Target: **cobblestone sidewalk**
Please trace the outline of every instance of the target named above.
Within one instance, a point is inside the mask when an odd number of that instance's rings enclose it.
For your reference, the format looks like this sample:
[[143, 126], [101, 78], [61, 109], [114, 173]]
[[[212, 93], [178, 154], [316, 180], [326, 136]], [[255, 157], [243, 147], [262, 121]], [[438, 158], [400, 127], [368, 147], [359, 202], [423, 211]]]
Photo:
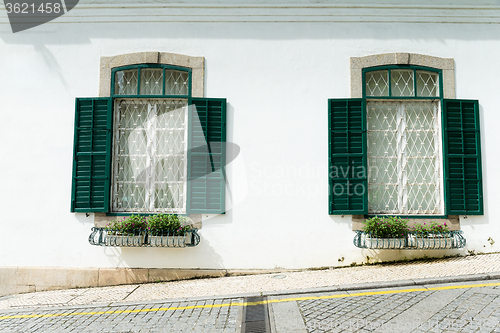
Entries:
[[500, 272], [500, 254], [486, 254], [481, 255], [399, 263], [393, 264], [382, 264], [312, 271], [290, 272], [271, 274], [203, 279], [136, 285], [126, 285], [111, 287], [88, 288], [40, 292], [0, 297], [0, 309], [11, 309], [33, 307], [68, 306], [91, 304], [107, 304], [124, 301], [128, 302], [171, 299], [256, 293], [276, 291], [286, 291], [310, 288], [331, 287], [370, 282], [382, 282], [486, 273]]

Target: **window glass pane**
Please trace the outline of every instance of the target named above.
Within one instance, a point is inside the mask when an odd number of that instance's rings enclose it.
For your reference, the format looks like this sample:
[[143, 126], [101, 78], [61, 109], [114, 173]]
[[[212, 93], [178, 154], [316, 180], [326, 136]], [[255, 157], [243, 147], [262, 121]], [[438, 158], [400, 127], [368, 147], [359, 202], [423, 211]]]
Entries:
[[113, 177], [113, 211], [122, 212], [150, 212], [185, 213], [186, 171], [186, 134], [187, 99], [159, 99], [155, 100], [139, 99], [123, 99], [115, 101], [115, 125], [114, 144]]
[[163, 69], [159, 68], [157, 69], [143, 68], [141, 69], [140, 92], [141, 95], [162, 95], [163, 87]]
[[165, 79], [166, 90], [165, 95], [188, 95], [188, 79], [189, 75], [188, 72], [173, 70], [168, 70], [168, 68], [165, 72], [166, 80]]
[[438, 121], [437, 104], [432, 102], [412, 102], [404, 105], [406, 131], [405, 136], [406, 142], [404, 154], [406, 158], [405, 174], [407, 178], [407, 198], [408, 196], [407, 210], [408, 214], [437, 214], [441, 213], [440, 204], [440, 170], [441, 162], [439, 148], [440, 143], [439, 138]]
[[119, 95], [137, 95], [137, 88], [138, 80], [137, 69], [127, 70], [119, 71], [115, 72], [115, 79], [114, 94]]
[[404, 97], [414, 96], [414, 85], [413, 70], [391, 70], [391, 96], [395, 97], [399, 97], [406, 96]]
[[366, 96], [389, 96], [388, 74], [388, 70], [379, 71], [367, 72], [365, 76], [365, 82], [366, 88], [365, 90]]
[[184, 198], [186, 175], [186, 107], [186, 100], [163, 100], [158, 106], [157, 118], [156, 143], [157, 150], [156, 155], [157, 164], [156, 162], [155, 205], [156, 208], [171, 209], [179, 209], [184, 207], [185, 197]]
[[439, 84], [438, 73], [423, 71], [416, 71], [417, 75], [417, 96], [422, 97], [439, 97]]
[[369, 208], [369, 214], [398, 214], [398, 185], [383, 184], [385, 185], [375, 184], [369, 184], [368, 186], [369, 196], [368, 194]]
[[368, 105], [367, 125], [368, 123], [368, 170], [369, 212], [378, 213], [397, 213], [398, 209], [398, 191], [399, 183], [397, 177], [398, 146], [397, 137], [397, 121], [396, 117], [398, 105], [398, 102], [370, 102]]
[[114, 160], [115, 171], [113, 203], [117, 211], [136, 211], [144, 207], [145, 191], [145, 176], [144, 171], [146, 167], [147, 157], [146, 145], [147, 137], [146, 133], [147, 109], [147, 102], [139, 101], [122, 100], [117, 102], [117, 114], [115, 120], [116, 124], [115, 141], [115, 162]]
[[368, 145], [367, 149], [368, 165], [369, 214], [423, 214], [436, 215], [443, 214], [442, 195], [442, 167], [440, 147], [440, 134], [439, 111], [438, 103], [430, 101], [369, 101], [367, 105]]

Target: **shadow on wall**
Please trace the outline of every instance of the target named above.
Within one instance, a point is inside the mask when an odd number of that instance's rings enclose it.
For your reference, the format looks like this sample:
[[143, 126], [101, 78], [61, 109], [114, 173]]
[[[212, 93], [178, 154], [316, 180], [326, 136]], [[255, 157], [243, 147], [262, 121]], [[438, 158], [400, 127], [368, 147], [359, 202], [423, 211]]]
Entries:
[[[139, 15], [136, 9], [123, 7], [119, 15], [116, 8], [95, 8], [79, 18], [74, 17], [61, 24], [47, 23], [20, 33], [12, 33], [10, 27], [6, 24], [0, 39], [7, 44], [25, 44], [29, 45], [37, 43], [61, 45], [90, 45], [95, 38], [112, 40], [121, 39], [143, 39], [146, 32], [148, 40], [165, 39], [164, 31], [168, 29], [169, 35], [179, 39], [244, 39], [248, 40], [259, 39], [264, 41], [309, 39], [313, 40], [366, 39], [380, 40], [385, 38], [409, 40], [439, 40], [444, 43], [446, 39], [455, 39], [459, 35], [461, 40], [494, 40], [500, 28], [492, 24], [485, 29], [483, 16], [476, 16], [475, 24], [464, 24], [458, 28], [467, 33], [457, 34], [457, 25], [443, 25], [437, 36], [435, 28], [441, 21], [420, 24], [418, 29], [408, 28], [405, 22], [382, 21], [377, 23], [366, 21], [355, 24], [343, 21], [343, 15], [330, 16], [332, 22], [311, 22], [307, 19], [312, 14], [301, 8], [280, 8], [276, 14], [276, 18], [290, 17], [290, 10], [295, 10], [293, 17], [304, 13], [306, 20], [300, 19], [296, 22], [276, 21], [271, 17], [265, 22], [248, 26], [247, 22], [222, 21], [208, 22], [202, 20], [196, 24], [182, 20], [191, 15], [202, 17], [205, 13], [193, 12], [188, 8], [178, 14], [182, 16], [174, 22], [165, 20], [164, 16], [173, 13], [166, 8], [160, 8], [157, 14], [164, 17], [158, 22], [151, 22], [151, 15]], [[116, 19], [117, 15], [136, 17], [136, 22], [122, 21], [110, 26], [109, 16]], [[239, 14], [228, 12], [227, 19], [240, 18]], [[416, 14], [415, 8], [406, 8], [411, 16]], [[100, 20], [86, 20], [93, 15], [100, 16]], [[477, 11], [470, 10], [461, 14], [466, 16]], [[430, 12], [425, 11], [417, 14], [427, 17]], [[394, 11], [401, 15], [401, 8], [395, 7]], [[448, 19], [455, 21], [459, 16], [449, 16]], [[395, 23], [400, 25], [403, 29], [394, 29]], [[262, 19], [261, 15], [252, 14], [256, 19]], [[391, 17], [386, 13], [379, 17]], [[359, 13], [351, 10], [348, 14]], [[235, 24], [242, 29], [235, 29]], [[315, 14], [320, 14], [320, 8]], [[440, 12], [441, 17], [447, 17]], [[365, 8], [359, 10], [372, 10]], [[186, 30], [186, 25], [191, 26]]]
[[191, 248], [160, 248], [138, 247], [103, 247], [103, 252], [108, 258], [108, 260], [113, 267], [148, 268], [175, 268], [218, 269], [224, 269], [221, 256], [216, 253], [208, 240], [203, 237], [203, 230], [199, 231], [201, 239], [199, 245]]
[[341, 225], [345, 225], [350, 229], [348, 230], [352, 230], [352, 215], [329, 215], [331, 221], [336, 224], [338, 225], [343, 224]]
[[88, 214], [88, 216], [84, 213], [71, 213], [69, 214], [73, 214], [76, 220], [81, 224], [89, 227], [89, 235], [90, 233], [90, 228], [94, 226], [94, 215], [92, 214]]
[[366, 260], [362, 263], [358, 262], [355, 264], [369, 264], [385, 262], [397, 261], [399, 262], [409, 260], [432, 258], [442, 258], [456, 256], [467, 256], [467, 250], [465, 247], [464, 249], [448, 250], [368, 250], [362, 250], [362, 253]]
[[41, 57], [47, 65], [47, 67], [51, 69], [51, 74], [57, 77], [68, 93], [69, 91], [69, 86], [63, 75], [62, 70], [58, 61], [54, 55], [53, 52], [48, 49], [46, 45], [37, 42], [33, 44], [36, 51]]

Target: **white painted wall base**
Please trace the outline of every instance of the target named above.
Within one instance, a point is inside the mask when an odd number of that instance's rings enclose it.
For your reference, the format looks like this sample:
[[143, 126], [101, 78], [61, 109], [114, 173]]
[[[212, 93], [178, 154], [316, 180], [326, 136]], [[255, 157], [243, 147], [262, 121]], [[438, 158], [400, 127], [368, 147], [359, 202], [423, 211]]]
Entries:
[[282, 272], [284, 270], [243, 270], [205, 269], [169, 269], [147, 268], [68, 268], [46, 267], [0, 267], [0, 296], [6, 295], [51, 290], [78, 288], [99, 287], [120, 285], [149, 283], [173, 281], [200, 278], [213, 278], [225, 276], [237, 276], [255, 274], [265, 274]]

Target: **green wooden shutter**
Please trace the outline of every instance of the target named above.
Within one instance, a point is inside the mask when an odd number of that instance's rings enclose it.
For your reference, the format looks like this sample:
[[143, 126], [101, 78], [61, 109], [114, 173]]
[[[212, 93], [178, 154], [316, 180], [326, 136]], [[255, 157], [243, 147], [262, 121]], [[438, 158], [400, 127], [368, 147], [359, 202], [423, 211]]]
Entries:
[[364, 99], [329, 99], [329, 106], [329, 215], [335, 215], [348, 214], [352, 215], [368, 213], [367, 178], [367, 162], [366, 113]]
[[226, 99], [200, 98], [193, 98], [192, 102], [195, 107], [190, 106], [189, 133], [188, 166], [188, 196], [187, 207], [188, 213], [194, 213], [221, 214], [225, 213], [225, 198], [226, 126]]
[[71, 207], [71, 212], [107, 212], [109, 208], [109, 201], [111, 162], [112, 118], [112, 102], [111, 98], [77, 98], [76, 101], [74, 143], [72, 192]]
[[445, 193], [446, 213], [450, 215], [483, 215], [483, 201], [481, 160], [479, 114], [479, 105], [477, 100], [445, 100], [443, 102], [444, 155], [445, 175]]

